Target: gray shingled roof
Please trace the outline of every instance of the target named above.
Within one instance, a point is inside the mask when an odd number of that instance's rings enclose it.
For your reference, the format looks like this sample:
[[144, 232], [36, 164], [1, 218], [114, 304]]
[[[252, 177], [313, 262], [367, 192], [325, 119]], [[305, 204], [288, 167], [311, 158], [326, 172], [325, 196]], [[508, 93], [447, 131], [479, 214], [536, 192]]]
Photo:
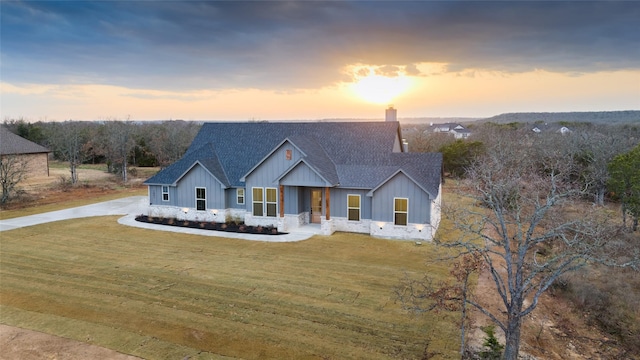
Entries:
[[51, 151], [40, 145], [19, 136], [13, 133], [3, 126], [0, 126], [0, 155], [32, 154], [41, 153], [48, 153]]
[[415, 153], [393, 153], [394, 146], [399, 139], [399, 122], [263, 122], [259, 123], [219, 122], [217, 123], [205, 123], [182, 159], [161, 171], [144, 183], [149, 184], [174, 184], [197, 160], [228, 187], [245, 186], [240, 180], [245, 175], [277, 146], [287, 139], [307, 155], [303, 160], [328, 181], [341, 187], [372, 189], [401, 168], [433, 196], [437, 196], [440, 182], [442, 159], [441, 154]]
[[313, 136], [303, 135], [294, 135], [294, 136], [287, 138], [304, 153], [306, 154], [305, 162], [316, 170], [327, 181], [332, 184], [339, 184], [339, 178], [336, 171], [336, 166], [324, 149]]

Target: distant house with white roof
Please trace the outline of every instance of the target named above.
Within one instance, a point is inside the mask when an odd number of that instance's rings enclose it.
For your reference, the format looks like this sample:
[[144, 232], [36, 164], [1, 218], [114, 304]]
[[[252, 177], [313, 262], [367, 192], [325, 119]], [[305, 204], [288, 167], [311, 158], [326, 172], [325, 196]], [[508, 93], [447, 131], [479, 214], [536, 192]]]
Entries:
[[457, 139], [466, 139], [471, 135], [471, 131], [466, 128], [462, 125], [458, 123], [444, 123], [442, 124], [433, 124], [425, 131], [431, 133], [444, 133], [453, 135]]

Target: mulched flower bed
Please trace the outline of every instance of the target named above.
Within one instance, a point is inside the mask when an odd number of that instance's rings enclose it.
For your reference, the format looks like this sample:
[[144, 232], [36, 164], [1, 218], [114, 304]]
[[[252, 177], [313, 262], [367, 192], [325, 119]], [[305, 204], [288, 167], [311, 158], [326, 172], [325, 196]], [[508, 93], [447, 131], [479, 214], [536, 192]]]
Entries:
[[251, 226], [243, 224], [210, 222], [204, 221], [180, 220], [174, 218], [152, 217], [145, 215], [138, 215], [135, 219], [136, 221], [155, 224], [171, 226], [185, 227], [197, 229], [242, 233], [250, 234], [269, 235], [282, 235], [288, 233], [278, 232], [276, 227], [270, 226]]

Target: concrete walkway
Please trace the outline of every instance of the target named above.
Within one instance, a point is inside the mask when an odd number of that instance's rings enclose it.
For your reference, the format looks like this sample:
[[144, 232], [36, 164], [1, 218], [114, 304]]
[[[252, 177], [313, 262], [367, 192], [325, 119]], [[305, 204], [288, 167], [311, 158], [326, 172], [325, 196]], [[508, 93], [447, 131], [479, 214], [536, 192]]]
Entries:
[[304, 226], [284, 235], [266, 235], [244, 234], [207, 230], [178, 227], [144, 223], [135, 221], [135, 216], [145, 213], [148, 205], [148, 200], [146, 196], [135, 196], [62, 210], [16, 218], [4, 220], [0, 220], [0, 232], [19, 228], [68, 219], [99, 216], [126, 215], [117, 221], [123, 225], [147, 229], [198, 235], [240, 239], [246, 240], [270, 242], [291, 242], [305, 240], [319, 233], [319, 227], [309, 226]]

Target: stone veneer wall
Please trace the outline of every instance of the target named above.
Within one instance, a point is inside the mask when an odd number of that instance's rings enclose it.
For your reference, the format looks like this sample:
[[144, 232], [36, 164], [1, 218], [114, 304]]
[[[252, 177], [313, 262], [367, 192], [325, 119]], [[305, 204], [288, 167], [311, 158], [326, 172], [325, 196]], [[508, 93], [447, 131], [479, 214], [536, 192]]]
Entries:
[[359, 233], [370, 234], [370, 226], [371, 220], [367, 219], [361, 219], [361, 221], [350, 221], [345, 217], [332, 217], [334, 231], [339, 231]]
[[[224, 222], [228, 219], [244, 219], [245, 224], [255, 226], [259, 225], [277, 227], [278, 231], [285, 232], [291, 231], [307, 223], [309, 218], [309, 213], [302, 213], [295, 215], [287, 215], [283, 218], [261, 217], [255, 217], [242, 209], [210, 209], [206, 211], [198, 211], [192, 208], [180, 208], [171, 206], [155, 205], [149, 205], [147, 216], [160, 217], [171, 217], [180, 220]], [[417, 240], [432, 241], [436, 228], [428, 224], [409, 224], [405, 226], [397, 226], [389, 222], [382, 222], [365, 219], [358, 222], [350, 221], [345, 218], [337, 217], [329, 220], [323, 218], [321, 224], [321, 235], [330, 235], [337, 231], [369, 234], [376, 237], [407, 240]]]
[[397, 226], [390, 222], [372, 222], [370, 224], [370, 235], [377, 237], [394, 239], [409, 240], [418, 240], [431, 241], [433, 238], [433, 228], [428, 224], [409, 224], [406, 226]]
[[285, 214], [284, 218], [279, 218], [277, 227], [279, 232], [287, 232], [297, 228], [305, 224], [305, 219], [308, 219], [308, 213], [301, 213], [296, 215], [289, 215]]
[[250, 212], [245, 212], [244, 221], [246, 225], [253, 226], [270, 226], [277, 227], [278, 225], [279, 217], [273, 217], [253, 216]]
[[147, 216], [158, 217], [175, 218], [179, 220], [202, 221], [225, 223], [229, 217], [229, 219], [234, 219], [243, 220], [245, 211], [237, 209], [209, 209], [205, 211], [199, 211], [192, 208], [183, 208], [171, 206], [157, 205], [150, 205], [147, 212]]

